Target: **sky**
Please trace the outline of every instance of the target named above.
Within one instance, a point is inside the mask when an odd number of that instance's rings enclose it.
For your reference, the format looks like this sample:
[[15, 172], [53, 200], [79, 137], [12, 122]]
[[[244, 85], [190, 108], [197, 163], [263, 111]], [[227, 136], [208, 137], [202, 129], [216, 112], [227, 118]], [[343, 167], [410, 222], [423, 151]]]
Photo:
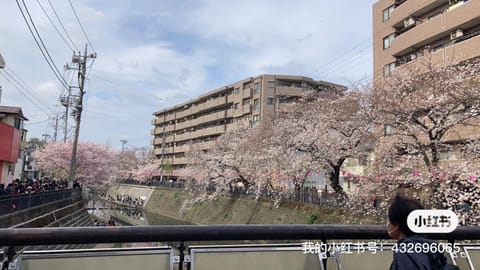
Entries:
[[[0, 105], [21, 107], [25, 116], [30, 120], [24, 123], [29, 137], [43, 138], [42, 134], [49, 134], [48, 140], [54, 140], [55, 115], [59, 114], [57, 140], [62, 140], [65, 108], [59, 104], [59, 97], [67, 93], [47, 64], [30, 32], [17, 4], [21, 7], [28, 22], [32, 23], [23, 5], [25, 3], [32, 20], [56, 67], [67, 82], [75, 85], [76, 75], [73, 71], [64, 71], [64, 66], [72, 60], [72, 49], [84, 51], [86, 43], [89, 52], [97, 55], [94, 62], [88, 61], [89, 71], [85, 86], [86, 91], [80, 129], [80, 140], [110, 145], [117, 150], [122, 148], [121, 140], [127, 140], [126, 148], [150, 146], [153, 112], [184, 102], [208, 91], [260, 74], [276, 74], [299, 75], [350, 86], [361, 81], [371, 80], [372, 68], [372, 6], [375, 0], [335, 1], [315, 0], [133, 0], [22, 0], [0, 1], [0, 51], [6, 63], [5, 70], [0, 71], [0, 85], [3, 89]], [[73, 138], [73, 118], [68, 119], [68, 137]]]

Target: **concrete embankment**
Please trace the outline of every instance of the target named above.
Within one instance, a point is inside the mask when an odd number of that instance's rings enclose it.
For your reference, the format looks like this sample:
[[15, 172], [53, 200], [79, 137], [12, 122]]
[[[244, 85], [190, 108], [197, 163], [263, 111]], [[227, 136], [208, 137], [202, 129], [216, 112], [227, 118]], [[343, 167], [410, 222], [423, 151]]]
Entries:
[[168, 189], [127, 185], [120, 185], [115, 187], [111, 187], [108, 192], [113, 196], [117, 194], [127, 195], [134, 197], [145, 196], [146, 202], [144, 209], [148, 212], [185, 221], [190, 223], [199, 224], [277, 224], [338, 223], [368, 223], [373, 224], [379, 222], [376, 220], [369, 220], [364, 217], [359, 218], [351, 217], [346, 222], [342, 217], [343, 215], [341, 210], [337, 208], [326, 207], [289, 201], [283, 201], [277, 206], [273, 201], [264, 199], [255, 200], [250, 196], [220, 196], [211, 200], [208, 199], [198, 200], [199, 193], [190, 193], [186, 191], [178, 189]]

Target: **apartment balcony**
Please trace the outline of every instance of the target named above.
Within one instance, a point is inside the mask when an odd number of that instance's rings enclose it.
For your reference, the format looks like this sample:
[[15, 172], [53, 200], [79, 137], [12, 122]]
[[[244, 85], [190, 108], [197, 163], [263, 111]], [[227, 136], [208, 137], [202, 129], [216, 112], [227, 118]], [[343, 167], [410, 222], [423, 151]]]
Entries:
[[173, 137], [175, 136], [171, 135], [169, 136], [165, 136], [165, 143], [169, 143], [173, 142], [175, 138]]
[[182, 141], [187, 140], [192, 138], [192, 134], [196, 132], [185, 132], [185, 133], [178, 135], [175, 136], [175, 141]]
[[[416, 48], [419, 48], [429, 44], [442, 36], [449, 36], [451, 32], [463, 27], [467, 27], [471, 24], [475, 24], [475, 19], [480, 18], [478, 11], [480, 8], [480, 1], [470, 1], [448, 12], [443, 13], [424, 22], [401, 34], [392, 41], [392, 46], [386, 50], [390, 50], [391, 54], [397, 56], [406, 54], [412, 51]], [[422, 39], [418, 40], [420, 36]]]
[[243, 107], [241, 106], [240, 105], [238, 109], [232, 109], [233, 118], [234, 117], [239, 117], [243, 115]]
[[226, 96], [222, 96], [224, 97], [219, 97], [215, 99], [204, 103], [200, 105], [199, 106], [201, 111], [212, 109], [219, 106], [224, 105], [227, 103], [227, 99]]
[[248, 89], [244, 89], [242, 95], [242, 97], [243, 99], [247, 98], [252, 97], [252, 88], [246, 88]]
[[164, 121], [164, 117], [162, 116], [161, 118], [157, 118], [153, 120], [152, 121], [152, 125], [159, 125], [164, 123], [165, 122], [167, 121]]
[[192, 114], [193, 110], [191, 106], [190, 108], [176, 113], [176, 119], [181, 119]]
[[448, 32], [454, 31], [460, 27], [466, 27], [473, 26], [479, 23], [480, 15], [479, 10], [480, 12], [480, 1], [476, 0], [471, 0], [454, 9], [443, 14], [444, 16], [444, 21], [445, 25], [444, 27]]
[[[414, 50], [413, 46], [417, 47], [417, 48], [425, 45], [433, 41], [434, 38], [441, 32], [441, 28], [443, 20], [442, 15], [439, 15], [421, 24], [416, 26], [408, 31], [393, 39], [392, 45], [389, 49], [392, 55], [402, 55]], [[418, 39], [421, 38], [421, 40]]]
[[161, 145], [162, 143], [162, 138], [156, 138], [158, 139], [154, 139], [152, 142], [153, 145]]
[[248, 114], [252, 112], [252, 108], [253, 106], [251, 104], [247, 104], [242, 106], [242, 110], [243, 114]]
[[425, 0], [421, 1], [413, 0], [403, 2], [400, 6], [399, 6], [394, 9], [391, 16], [390, 21], [397, 25], [403, 24], [403, 20], [411, 17], [415, 17], [417, 15], [425, 13], [425, 11], [431, 10], [446, 4], [450, 1], [446, 0]]
[[175, 126], [175, 130], [182, 130], [192, 126], [192, 122], [195, 120], [187, 120], [187, 121], [179, 123], [178, 122]]
[[480, 35], [468, 39], [445, 48], [445, 57], [448, 59], [453, 59], [457, 61], [461, 61], [473, 58], [480, 55]]
[[[470, 59], [476, 57], [480, 54], [480, 35], [468, 39], [460, 42], [435, 51], [436, 52], [431, 53], [429, 61], [434, 63], [438, 63], [454, 61], [462, 61]], [[421, 60], [425, 56], [420, 56], [417, 60], [409, 62], [396, 68], [401, 69], [405, 68], [412, 67], [420, 72], [426, 72], [428, 68], [424, 64]]]
[[[173, 153], [173, 148], [171, 147], [165, 147], [163, 151], [163, 154], [168, 154]], [[161, 155], [162, 153], [162, 148], [160, 147], [161, 148], [154, 149], [154, 155]]]
[[225, 119], [225, 111], [221, 111], [219, 112], [218, 112], [206, 115], [199, 118], [199, 121], [202, 123], [210, 122], [218, 120], [222, 120]]
[[300, 87], [294, 87], [282, 86], [278, 86], [277, 85], [275, 94], [278, 95], [297, 96], [302, 96], [304, 92], [305, 89]]
[[184, 157], [180, 158], [174, 158], [172, 161], [172, 165], [183, 165], [187, 164], [188, 160], [188, 158]]
[[204, 142], [196, 144], [197, 147], [201, 149], [210, 149], [214, 147], [215, 143], [214, 141], [207, 141], [209, 142]]
[[201, 130], [201, 136], [209, 136], [214, 135], [223, 134], [225, 130], [225, 126], [223, 125], [219, 125], [221, 126], [216, 126], [208, 128]]
[[172, 149], [172, 153], [183, 153], [189, 150], [190, 148], [191, 147], [187, 144], [184, 145], [178, 146], [177, 146]]
[[175, 113], [172, 113], [170, 114], [165, 117], [165, 121], [164, 122], [172, 121], [172, 120], [176, 119]]
[[235, 100], [235, 95], [231, 94], [232, 95], [227, 95], [227, 103], [233, 103]]
[[226, 112], [226, 118], [230, 118], [233, 117], [234, 113], [233, 109], [228, 109]]

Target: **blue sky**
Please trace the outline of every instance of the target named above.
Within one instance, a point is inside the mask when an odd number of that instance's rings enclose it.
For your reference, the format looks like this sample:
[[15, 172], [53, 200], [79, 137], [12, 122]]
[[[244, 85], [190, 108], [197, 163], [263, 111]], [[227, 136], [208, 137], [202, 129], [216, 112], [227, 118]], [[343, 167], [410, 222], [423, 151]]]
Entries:
[[[121, 148], [120, 139], [128, 139], [127, 147], [149, 146], [152, 113], [195, 97], [202, 93], [251, 76], [267, 73], [300, 75], [347, 85], [371, 76], [372, 70], [372, 0], [342, 1], [307, 0], [234, 0], [230, 1], [210, 0], [123, 0], [71, 0], [98, 56], [90, 72], [86, 87], [86, 99], [79, 140], [108, 144], [117, 149]], [[0, 1], [0, 51], [7, 63], [6, 71], [14, 74], [28, 85], [31, 102], [0, 75], [0, 84], [3, 88], [1, 105], [21, 106], [27, 118], [28, 137], [40, 137], [44, 134], [53, 135], [52, 121], [47, 121], [54, 113], [62, 111], [62, 106], [57, 106], [62, 89], [47, 65], [29, 32], [15, 1]], [[71, 60], [72, 53], [43, 13], [35, 0], [25, 1], [35, 23], [54, 61], [59, 68]], [[68, 2], [64, 0], [50, 0], [77, 47], [84, 48], [86, 40]], [[55, 22], [55, 17], [46, 0], [38, 0]]]

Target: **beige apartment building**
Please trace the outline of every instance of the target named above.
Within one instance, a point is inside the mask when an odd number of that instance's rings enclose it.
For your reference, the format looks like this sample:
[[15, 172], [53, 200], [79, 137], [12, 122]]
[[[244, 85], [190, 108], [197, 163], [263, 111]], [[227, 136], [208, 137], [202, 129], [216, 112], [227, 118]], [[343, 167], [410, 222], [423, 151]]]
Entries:
[[240, 124], [249, 124], [254, 125], [262, 120], [266, 115], [275, 113], [282, 105], [299, 97], [307, 90], [315, 90], [320, 91], [332, 88], [345, 89], [347, 87], [336, 84], [322, 81], [317, 81], [307, 77], [282, 75], [262, 75], [255, 77], [251, 77], [219, 88], [208, 92], [196, 98], [175, 106], [153, 113], [155, 118], [152, 122], [154, 138], [152, 142], [155, 156], [160, 163], [171, 164], [174, 170], [185, 167], [187, 161], [185, 155], [190, 143], [196, 143], [207, 150], [212, 144], [212, 140], [229, 130], [234, 129]]
[[373, 50], [374, 79], [376, 83], [383, 78], [388, 76], [393, 69], [420, 58], [425, 50], [430, 51], [433, 61], [448, 61], [455, 60], [462, 61], [480, 56], [480, 0], [380, 0], [373, 5]]

